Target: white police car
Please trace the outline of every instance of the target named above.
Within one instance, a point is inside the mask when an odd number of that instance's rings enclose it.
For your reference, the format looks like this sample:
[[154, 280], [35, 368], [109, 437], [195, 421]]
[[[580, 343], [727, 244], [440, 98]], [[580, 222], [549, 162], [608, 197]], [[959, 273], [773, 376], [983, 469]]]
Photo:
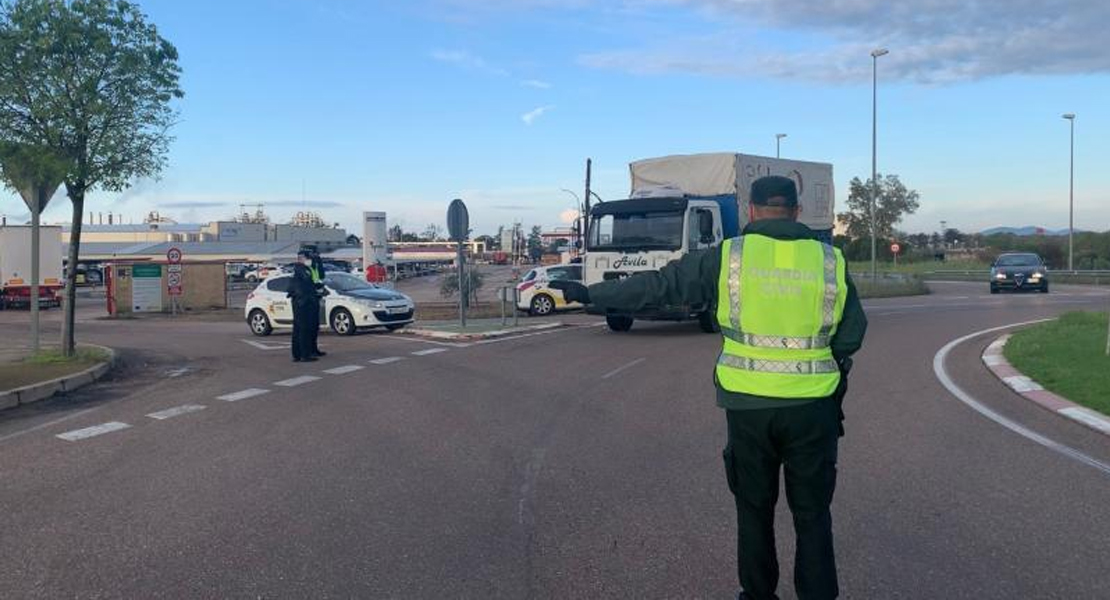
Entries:
[[[392, 290], [377, 287], [354, 275], [335, 271], [327, 273], [323, 281], [328, 292], [321, 315], [321, 326], [330, 326], [335, 333], [342, 335], [352, 335], [365, 328], [383, 327], [392, 331], [402, 328], [414, 320], [415, 304], [408, 296]], [[286, 295], [293, 275], [281, 274], [266, 279], [248, 296], [245, 308], [246, 321], [252, 333], [258, 336], [268, 336], [276, 329], [287, 330], [292, 329], [293, 317], [291, 302]]]
[[537, 316], [546, 316], [558, 310], [581, 308], [582, 304], [577, 303], [568, 303], [560, 290], [549, 287], [549, 283], [553, 281], [571, 281], [582, 282], [582, 268], [580, 264], [538, 267], [528, 272], [517, 286], [518, 296], [517, 308]]

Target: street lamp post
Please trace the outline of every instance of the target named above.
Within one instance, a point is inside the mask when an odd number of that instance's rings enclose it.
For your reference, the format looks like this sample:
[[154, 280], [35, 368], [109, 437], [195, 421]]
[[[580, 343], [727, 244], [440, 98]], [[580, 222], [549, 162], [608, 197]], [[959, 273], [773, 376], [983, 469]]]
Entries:
[[876, 223], [875, 219], [878, 188], [877, 175], [877, 59], [889, 53], [887, 49], [882, 48], [871, 51], [870, 55], [873, 59], [873, 113], [872, 158], [871, 198], [869, 204], [869, 210], [871, 253], [871, 276], [873, 282], [877, 280], [876, 246]]
[[781, 140], [787, 137], [787, 134], [783, 133], [779, 133], [775, 135], [776, 139], [776, 158], [780, 158], [780, 152]]
[[1074, 270], [1073, 261], [1073, 244], [1074, 222], [1074, 124], [1076, 116], [1074, 113], [1066, 113], [1061, 116], [1070, 122], [1070, 154], [1069, 177], [1069, 225], [1068, 248], [1068, 271]]

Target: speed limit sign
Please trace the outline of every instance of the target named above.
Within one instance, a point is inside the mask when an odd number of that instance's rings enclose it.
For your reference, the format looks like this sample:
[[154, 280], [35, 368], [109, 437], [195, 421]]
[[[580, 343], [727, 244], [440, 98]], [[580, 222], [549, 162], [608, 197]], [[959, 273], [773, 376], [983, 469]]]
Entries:
[[901, 248], [900, 244], [896, 243], [892, 243], [890, 247], [891, 252], [895, 254], [897, 254], [900, 252]]
[[180, 263], [182, 259], [182, 253], [180, 249], [176, 247], [173, 247], [168, 250], [166, 255], [168, 263], [173, 264]]

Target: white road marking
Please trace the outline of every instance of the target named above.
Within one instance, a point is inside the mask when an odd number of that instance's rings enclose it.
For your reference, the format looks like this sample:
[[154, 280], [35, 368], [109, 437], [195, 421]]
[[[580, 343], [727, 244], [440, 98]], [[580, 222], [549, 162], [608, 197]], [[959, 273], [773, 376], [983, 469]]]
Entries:
[[588, 328], [604, 327], [606, 323], [599, 323], [590, 325], [572, 325], [559, 328], [518, 335], [475, 341], [472, 345], [484, 345], [505, 342], [531, 337], [555, 334], [581, 329]]
[[187, 367], [183, 367], [181, 368], [173, 369], [166, 371], [167, 377], [172, 378], [176, 378], [181, 376], [191, 371], [191, 368]]
[[946, 369], [945, 362], [952, 349], [969, 340], [982, 335], [1015, 327], [1045, 322], [1053, 319], [1039, 319], [991, 328], [975, 332], [953, 340], [940, 349], [935, 355], [933, 361], [934, 373], [942, 385], [956, 398], [983, 416], [1008, 429], [1036, 443], [1070, 458], [1099, 470], [1110, 477], [1110, 464], [1102, 462], [1088, 455], [1033, 431], [1016, 422], [1005, 417], [982, 404], [953, 382]]
[[440, 347], [438, 348], [432, 348], [424, 350], [412, 352], [411, 354], [415, 356], [426, 356], [446, 352], [448, 349]]
[[158, 420], [163, 420], [184, 414], [201, 411], [207, 408], [203, 405], [187, 404], [153, 413], [148, 414], [145, 416]]
[[25, 434], [55, 425], [92, 412], [102, 408], [98, 406], [82, 410], [29, 428], [11, 433], [0, 437], [0, 442], [15, 438]]
[[347, 365], [329, 369], [327, 369], [322, 372], [334, 375], [339, 375], [346, 374], [360, 370], [364, 369], [364, 367], [360, 365]]
[[276, 350], [287, 349], [291, 347], [291, 343], [278, 343], [268, 344], [256, 341], [255, 340], [241, 339], [240, 341], [259, 349], [268, 351], [271, 350]]
[[1043, 390], [1044, 388], [1026, 376], [1018, 375], [1001, 378], [1004, 382], [1015, 391], [1020, 393]]
[[1062, 409], [1057, 412], [1075, 420], [1080, 421], [1097, 429], [1105, 433], [1110, 433], [1110, 420], [1091, 410], [1081, 407], [1071, 407]]
[[300, 376], [276, 382], [272, 385], [283, 387], [294, 387], [322, 379], [320, 377], [309, 375]]
[[93, 437], [120, 430], [132, 427], [126, 423], [118, 422], [108, 422], [103, 424], [76, 430], [56, 435], [59, 438], [68, 441], [76, 441]]
[[384, 358], [376, 359], [368, 361], [372, 364], [379, 365], [384, 365], [393, 363], [398, 362], [404, 360], [404, 357], [388, 357]]
[[216, 398], [219, 400], [233, 402], [269, 393], [269, 390], [256, 388], [250, 388], [237, 392], [223, 395]]
[[600, 378], [603, 379], [607, 379], [612, 377], [632, 367], [645, 361], [647, 358], [640, 358], [632, 361], [607, 373]]

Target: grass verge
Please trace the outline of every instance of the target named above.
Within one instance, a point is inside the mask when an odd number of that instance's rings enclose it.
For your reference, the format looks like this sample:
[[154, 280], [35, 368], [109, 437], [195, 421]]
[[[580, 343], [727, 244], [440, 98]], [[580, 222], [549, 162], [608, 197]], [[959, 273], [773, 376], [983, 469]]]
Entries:
[[868, 276], [853, 276], [853, 280], [860, 298], [881, 298], [930, 294], [929, 289], [923, 280], [914, 276], [909, 276], [894, 278], [881, 278], [873, 282]]
[[1018, 370], [1048, 389], [1074, 402], [1110, 416], [1110, 358], [1105, 354], [1108, 318], [1106, 313], [1068, 312], [1056, 320], [1033, 326], [1015, 333], [1007, 343], [1004, 352], [1006, 359]]
[[84, 347], [79, 349], [75, 357], [67, 358], [57, 349], [45, 350], [19, 361], [0, 364], [0, 391], [22, 387], [78, 373], [109, 359], [107, 353], [97, 348]]

